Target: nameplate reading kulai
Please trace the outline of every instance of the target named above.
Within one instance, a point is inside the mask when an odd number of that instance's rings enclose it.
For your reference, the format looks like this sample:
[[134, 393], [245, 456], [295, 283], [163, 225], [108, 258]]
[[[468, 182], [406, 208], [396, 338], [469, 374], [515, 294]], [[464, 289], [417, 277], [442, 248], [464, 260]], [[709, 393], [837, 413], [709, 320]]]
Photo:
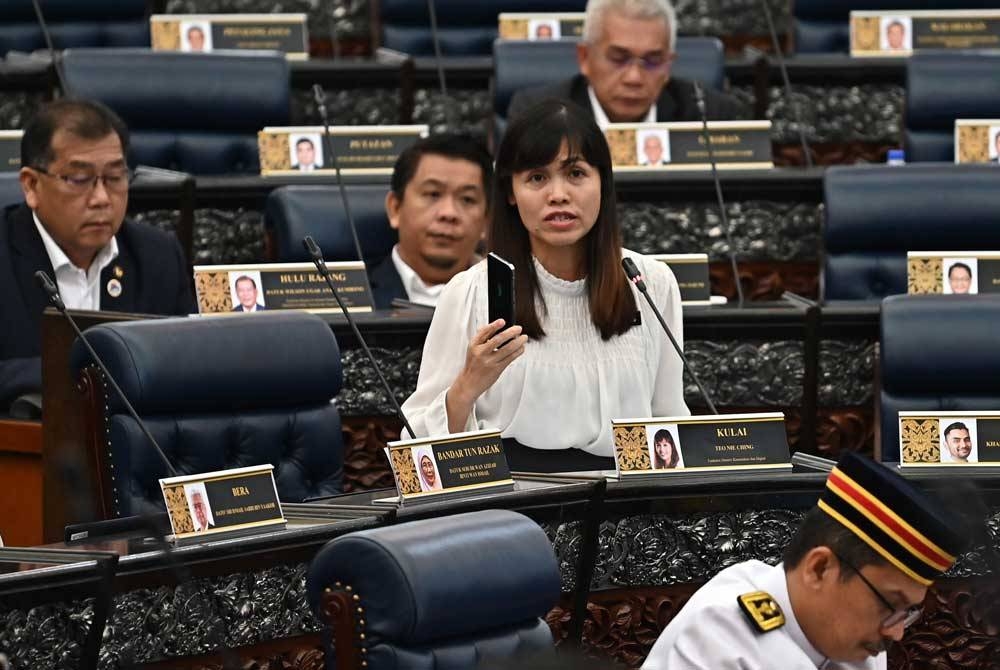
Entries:
[[985, 163], [1000, 164], [1000, 119], [957, 119], [955, 123], [954, 158], [955, 163]]
[[159, 480], [175, 539], [181, 542], [223, 534], [233, 536], [269, 529], [282, 529], [286, 523], [281, 507], [273, 476], [273, 465], [258, 466], [169, 478]]
[[899, 416], [900, 459], [902, 467], [955, 466], [972, 465], [996, 467], [1000, 465], [1000, 411], [952, 411], [930, 412], [900, 411]]
[[585, 13], [500, 13], [498, 19], [499, 38], [505, 40], [527, 40], [531, 41], [576, 40], [582, 36]]
[[850, 51], [852, 56], [873, 57], [904, 57], [921, 50], [994, 50], [1000, 48], [1000, 10], [973, 10], [856, 11], [850, 11]]
[[[391, 174], [396, 160], [403, 151], [428, 134], [428, 126], [423, 125], [381, 126], [334, 126], [329, 128], [329, 138], [324, 138], [325, 131], [323, 127], [302, 126], [298, 127], [266, 127], [258, 133], [259, 156], [262, 176], [322, 176], [327, 180], [339, 167], [342, 174]], [[327, 156], [327, 139], [334, 155]]]
[[153, 50], [178, 51], [193, 53], [205, 53], [226, 50], [273, 51], [283, 52], [289, 60], [308, 60], [309, 44], [306, 13], [291, 13], [287, 14], [189, 14], [153, 15], [150, 19], [151, 43]]
[[511, 490], [513, 484], [499, 431], [475, 431], [428, 438], [390, 442], [386, 449], [400, 498], [402, 502], [444, 496], [454, 496], [491, 490]]
[[656, 254], [648, 255], [649, 258], [665, 263], [672, 271], [677, 281], [683, 305], [710, 305], [711, 301], [709, 262], [708, 255], [703, 253], [693, 253], [691, 254]]
[[791, 469], [783, 413], [765, 413], [612, 420], [617, 471], [621, 477], [637, 475], [663, 475], [685, 471]]
[[[316, 313], [339, 312], [339, 306], [324, 278], [312, 263], [194, 266], [194, 277], [199, 314], [233, 314], [277, 310], [300, 310]], [[360, 262], [332, 262], [327, 264], [332, 281], [346, 307], [353, 312], [367, 312], [373, 309], [373, 301], [364, 264]]]
[[713, 157], [718, 169], [769, 169], [773, 167], [770, 121], [708, 121], [708, 141], [701, 122], [637, 123], [610, 124], [605, 131], [615, 171], [698, 170], [710, 168]]
[[955, 295], [1000, 293], [1000, 252], [970, 251], [953, 251], [939, 252], [930, 251], [926, 252], [907, 252], [907, 293], [912, 294], [951, 294]]

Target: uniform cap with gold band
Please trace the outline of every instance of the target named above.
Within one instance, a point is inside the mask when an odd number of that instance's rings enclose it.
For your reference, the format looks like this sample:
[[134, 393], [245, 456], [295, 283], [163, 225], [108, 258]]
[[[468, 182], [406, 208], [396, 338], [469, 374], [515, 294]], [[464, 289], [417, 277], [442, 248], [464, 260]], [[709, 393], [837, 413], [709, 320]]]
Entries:
[[821, 509], [846, 527], [891, 564], [919, 583], [929, 585], [952, 566], [966, 544], [966, 523], [944, 505], [894, 471], [867, 458], [847, 451], [830, 474], [818, 504]]

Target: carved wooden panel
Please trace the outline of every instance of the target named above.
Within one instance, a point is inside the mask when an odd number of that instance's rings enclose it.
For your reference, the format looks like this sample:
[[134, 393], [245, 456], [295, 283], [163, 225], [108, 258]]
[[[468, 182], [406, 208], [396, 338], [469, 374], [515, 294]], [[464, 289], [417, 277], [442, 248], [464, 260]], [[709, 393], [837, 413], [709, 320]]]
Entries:
[[[811, 299], [818, 299], [819, 267], [816, 262], [753, 262], [739, 261], [738, 265], [741, 282], [746, 300], [779, 300], [784, 291], [789, 291]], [[714, 262], [709, 265], [712, 295], [725, 295], [730, 301], [735, 301], [737, 296], [730, 262]]]
[[387, 442], [400, 439], [402, 424], [394, 417], [342, 417], [342, 429], [344, 437], [345, 454], [343, 489], [346, 493], [394, 486], [390, 465], [383, 451]]

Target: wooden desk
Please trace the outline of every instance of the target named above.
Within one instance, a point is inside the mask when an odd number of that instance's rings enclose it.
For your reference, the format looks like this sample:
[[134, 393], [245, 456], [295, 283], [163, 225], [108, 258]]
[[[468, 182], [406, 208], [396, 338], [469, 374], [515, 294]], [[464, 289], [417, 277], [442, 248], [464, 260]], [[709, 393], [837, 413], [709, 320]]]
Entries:
[[42, 542], [42, 423], [32, 421], [0, 420], [0, 533], [6, 546], [35, 546]]

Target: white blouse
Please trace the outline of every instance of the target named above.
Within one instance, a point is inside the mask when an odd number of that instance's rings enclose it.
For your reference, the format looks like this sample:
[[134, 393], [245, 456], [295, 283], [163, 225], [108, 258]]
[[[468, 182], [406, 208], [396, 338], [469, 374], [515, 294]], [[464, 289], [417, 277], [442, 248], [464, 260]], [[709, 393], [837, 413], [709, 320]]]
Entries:
[[[549, 274], [535, 258], [539, 287], [547, 310], [538, 309], [545, 337], [539, 340], [529, 339], [523, 354], [504, 370], [495, 384], [478, 398], [463, 430], [499, 429], [504, 437], [537, 449], [564, 449], [575, 447], [594, 455], [609, 457], [613, 455], [611, 419], [659, 416], [685, 416], [691, 414], [683, 399], [682, 364], [645, 300], [632, 285], [642, 324], [604, 342], [591, 320], [585, 280], [568, 282]], [[488, 321], [487, 272], [485, 260], [452, 278], [440, 297], [425, 343], [416, 390], [401, 407], [419, 437], [448, 434], [446, 393], [464, 366], [469, 341]], [[665, 264], [624, 249], [622, 254], [633, 258], [642, 272], [652, 298], [676, 338], [683, 348], [682, 308], [676, 278]]]

